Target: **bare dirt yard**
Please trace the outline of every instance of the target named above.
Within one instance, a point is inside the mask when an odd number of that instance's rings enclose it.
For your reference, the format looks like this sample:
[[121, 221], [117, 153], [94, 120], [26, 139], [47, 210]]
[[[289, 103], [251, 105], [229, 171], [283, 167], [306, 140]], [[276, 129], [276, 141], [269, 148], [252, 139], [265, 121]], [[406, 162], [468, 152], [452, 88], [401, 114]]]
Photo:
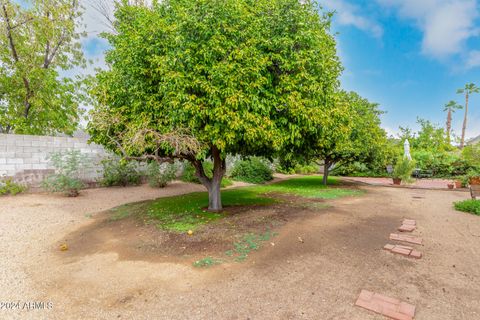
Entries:
[[[33, 194], [0, 198], [0, 302], [51, 302], [51, 308], [26, 310], [0, 309], [0, 319], [383, 319], [383, 317], [354, 306], [355, 301], [362, 289], [378, 292], [417, 305], [416, 319], [480, 319], [480, 217], [454, 211], [452, 202], [469, 198], [466, 192], [363, 186], [364, 195], [318, 202], [286, 197], [284, 204], [275, 204], [265, 207], [253, 207], [243, 212], [235, 211], [231, 218], [219, 220], [191, 236], [184, 234], [172, 235], [132, 218], [113, 220], [108, 209], [127, 203], [204, 190], [201, 186], [177, 182], [160, 191], [146, 186], [87, 190], [78, 198]], [[219, 255], [226, 251], [240, 233], [270, 230], [278, 235], [266, 239], [258, 251], [250, 252], [245, 260], [238, 262], [231, 260], [206, 268], [193, 267], [192, 262], [207, 256]], [[394, 255], [382, 249], [404, 218], [416, 219], [418, 228], [412, 234], [423, 238], [423, 245], [415, 247], [425, 255], [419, 260]], [[68, 251], [60, 251], [59, 245], [68, 243]]]

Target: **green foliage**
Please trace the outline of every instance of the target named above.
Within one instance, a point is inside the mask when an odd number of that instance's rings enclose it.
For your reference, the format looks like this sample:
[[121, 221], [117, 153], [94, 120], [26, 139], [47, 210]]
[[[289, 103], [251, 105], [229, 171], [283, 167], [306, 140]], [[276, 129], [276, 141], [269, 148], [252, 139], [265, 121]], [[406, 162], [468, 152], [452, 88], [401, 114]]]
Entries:
[[0, 132], [12, 132], [20, 134], [53, 134], [59, 132], [70, 134], [76, 129], [82, 111], [80, 104], [86, 99], [82, 90], [82, 82], [61, 72], [85, 64], [81, 47], [79, 29], [80, 29], [82, 9], [78, 1], [60, 1], [54, 0], [26, 1], [3, 0], [0, 6]]
[[333, 105], [330, 98], [339, 85], [338, 78], [342, 68], [336, 53], [336, 42], [330, 31], [331, 14], [321, 13], [314, 2], [293, 0], [212, 0], [167, 0], [154, 2], [151, 7], [130, 5], [126, 2], [117, 3], [114, 24], [116, 31], [105, 35], [111, 48], [105, 56], [110, 69], [99, 73], [92, 91], [97, 103], [88, 126], [92, 140], [119, 154], [121, 148], [130, 156], [165, 156], [187, 159], [191, 162], [204, 160], [212, 156], [215, 150], [220, 150], [220, 159], [225, 159], [226, 154], [249, 156], [271, 156], [286, 144], [300, 145], [307, 133], [316, 131], [319, 123], [328, 117], [328, 111]]
[[306, 136], [304, 140], [305, 145], [300, 148], [293, 148], [284, 151], [288, 155], [306, 155], [308, 159], [319, 159], [324, 160], [327, 171], [334, 165], [339, 166], [351, 163], [356, 161], [371, 164], [376, 167], [386, 167], [388, 159], [386, 152], [388, 144], [386, 133], [380, 126], [380, 111], [377, 104], [372, 103], [353, 92], [340, 91], [335, 95], [334, 100], [335, 107], [329, 111], [328, 115], [323, 120], [316, 131], [311, 135]]
[[82, 172], [90, 167], [89, 159], [78, 150], [71, 150], [66, 152], [59, 152], [53, 153], [48, 157], [51, 164], [55, 169], [55, 174], [50, 175], [43, 180], [42, 187], [49, 192], [59, 192], [72, 197], [78, 196], [80, 190], [85, 187], [81, 179]]
[[115, 186], [120, 186], [137, 185], [141, 183], [141, 173], [138, 171], [136, 162], [130, 162], [114, 157], [102, 159], [101, 163], [103, 168], [103, 177], [100, 182], [101, 185], [106, 187]]
[[298, 174], [314, 174], [319, 172], [319, 166], [315, 164], [296, 164], [294, 168], [294, 172]]
[[345, 164], [337, 166], [330, 172], [334, 175], [343, 176], [369, 177], [384, 177], [388, 176], [388, 174], [385, 167], [378, 167], [371, 163], [369, 164], [357, 161]]
[[462, 150], [462, 155], [463, 159], [473, 167], [480, 168], [480, 143], [477, 144], [465, 146]]
[[259, 157], [250, 157], [236, 162], [231, 173], [231, 177], [235, 180], [258, 184], [263, 183], [269, 181], [273, 179], [273, 172], [268, 161]]
[[176, 178], [177, 166], [174, 164], [167, 163], [160, 165], [158, 162], [154, 161], [148, 164], [146, 173], [147, 173], [148, 182], [151, 187], [159, 188], [163, 188], [170, 182]]
[[456, 210], [464, 212], [468, 212], [473, 214], [480, 215], [480, 200], [476, 200], [470, 199], [472, 200], [467, 200], [453, 203]]
[[27, 187], [14, 182], [11, 178], [9, 178], [4, 180], [0, 180], [0, 196], [5, 195], [15, 195], [23, 192], [26, 191]]
[[409, 159], [405, 157], [402, 157], [398, 159], [393, 171], [392, 176], [394, 178], [400, 178], [403, 182], [408, 183], [412, 181], [412, 173], [416, 166], [415, 161]]

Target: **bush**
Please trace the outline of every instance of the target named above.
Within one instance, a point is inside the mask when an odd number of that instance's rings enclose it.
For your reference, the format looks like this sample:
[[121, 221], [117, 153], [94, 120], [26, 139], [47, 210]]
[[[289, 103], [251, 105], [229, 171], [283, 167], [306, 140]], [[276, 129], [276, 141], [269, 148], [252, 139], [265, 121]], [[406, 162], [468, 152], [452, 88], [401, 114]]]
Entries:
[[81, 172], [89, 167], [89, 163], [87, 157], [78, 150], [72, 150], [64, 153], [60, 152], [52, 153], [49, 157], [50, 162], [55, 169], [55, 174], [50, 175], [43, 180], [42, 187], [49, 192], [60, 192], [68, 196], [75, 197], [79, 195], [79, 190], [85, 187], [80, 177]]
[[456, 210], [466, 212], [472, 213], [478, 215], [480, 215], [480, 200], [475, 200], [471, 199], [473, 200], [467, 200], [459, 202], [454, 203], [454, 206]]
[[27, 188], [24, 186], [16, 183], [10, 178], [0, 182], [0, 196], [3, 195], [15, 195], [24, 192]]
[[314, 174], [319, 172], [319, 166], [315, 164], [308, 164], [304, 165], [298, 164], [294, 166], [294, 172], [298, 174], [303, 174], [305, 175], [310, 174]]
[[414, 160], [409, 160], [409, 159], [405, 157], [402, 157], [398, 159], [393, 171], [393, 175], [392, 173], [393, 178], [398, 178], [402, 179], [403, 182], [407, 182], [407, 183], [412, 181], [411, 177], [416, 165]]
[[120, 186], [137, 185], [141, 183], [141, 173], [137, 169], [136, 163], [126, 161], [122, 159], [114, 158], [108, 158], [101, 161], [103, 169], [103, 178], [100, 182], [102, 186], [108, 187], [113, 186]]
[[256, 157], [250, 157], [250, 158], [243, 160], [237, 162], [233, 168], [231, 176], [233, 179], [250, 183], [263, 183], [269, 181], [273, 179], [273, 173], [268, 162], [262, 158]]
[[147, 176], [148, 182], [151, 187], [158, 188], [163, 188], [170, 182], [176, 178], [176, 173], [177, 169], [176, 165], [167, 163], [161, 165], [155, 161], [148, 164], [147, 169]]

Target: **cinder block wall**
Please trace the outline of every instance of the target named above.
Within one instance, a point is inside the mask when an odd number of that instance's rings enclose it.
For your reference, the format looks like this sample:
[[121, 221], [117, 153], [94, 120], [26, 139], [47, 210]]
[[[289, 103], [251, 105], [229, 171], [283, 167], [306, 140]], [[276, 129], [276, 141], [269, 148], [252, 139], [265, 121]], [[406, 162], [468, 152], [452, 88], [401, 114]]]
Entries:
[[40, 136], [8, 134], [0, 134], [0, 177], [11, 177], [17, 182], [35, 186], [39, 184], [47, 174], [54, 172], [54, 168], [49, 164], [48, 157], [52, 152], [63, 152], [74, 149], [78, 150], [89, 157], [91, 161], [91, 167], [82, 173], [82, 178], [88, 181], [95, 181], [99, 176], [98, 172], [101, 168], [99, 162], [108, 155], [102, 146], [87, 143], [88, 138]]

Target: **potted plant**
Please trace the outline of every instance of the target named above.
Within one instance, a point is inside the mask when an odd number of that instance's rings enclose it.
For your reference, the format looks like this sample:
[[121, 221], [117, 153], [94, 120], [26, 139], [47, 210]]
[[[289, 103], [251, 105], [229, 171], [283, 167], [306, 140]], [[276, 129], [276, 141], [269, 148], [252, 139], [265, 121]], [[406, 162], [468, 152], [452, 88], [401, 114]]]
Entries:
[[470, 185], [480, 185], [480, 176], [473, 176], [475, 177], [470, 177], [469, 182]]
[[454, 183], [449, 183], [447, 184], [448, 188], [449, 189], [454, 189], [455, 185]]
[[454, 181], [455, 187], [456, 188], [462, 188], [462, 181], [460, 180], [456, 180]]
[[415, 162], [405, 157], [403, 157], [398, 159], [393, 171], [392, 175], [393, 183], [396, 185], [400, 185], [402, 181], [406, 183], [410, 183], [412, 180], [411, 176], [415, 167]]

